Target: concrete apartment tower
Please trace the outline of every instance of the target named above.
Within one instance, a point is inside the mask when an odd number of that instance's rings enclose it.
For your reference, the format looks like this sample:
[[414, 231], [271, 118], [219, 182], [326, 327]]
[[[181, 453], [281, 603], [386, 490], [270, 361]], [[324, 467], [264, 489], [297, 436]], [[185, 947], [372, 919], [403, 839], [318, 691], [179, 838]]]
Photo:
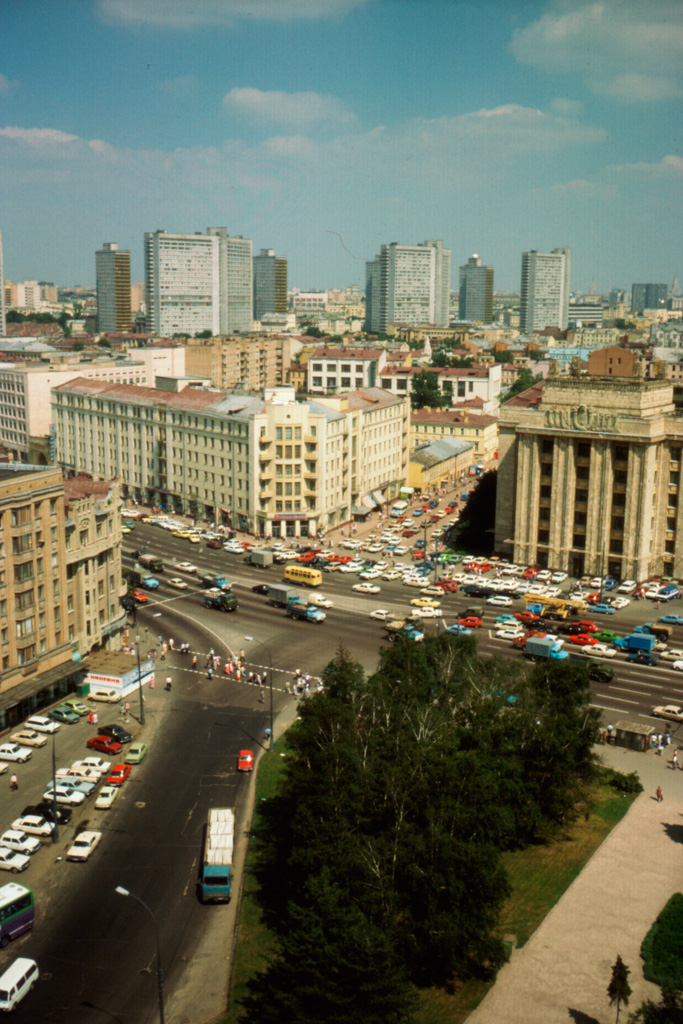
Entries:
[[287, 258], [276, 256], [273, 249], [261, 249], [260, 254], [253, 258], [253, 315], [255, 320], [260, 320], [264, 314], [273, 313], [287, 313]]
[[207, 228], [206, 235], [217, 239], [219, 246], [219, 334], [247, 333], [252, 330], [253, 295], [253, 242], [240, 236], [230, 236], [225, 227]]
[[104, 242], [101, 250], [96, 251], [97, 323], [97, 330], [102, 332], [129, 331], [132, 326], [131, 305], [130, 252], [126, 250], [119, 250], [118, 244], [113, 242]]
[[443, 248], [442, 241], [427, 241], [414, 246], [406, 246], [395, 243], [383, 244], [375, 259], [366, 263], [366, 331], [383, 332], [389, 324], [435, 325], [441, 327], [449, 326], [450, 274], [450, 251]]
[[459, 316], [460, 320], [477, 321], [487, 324], [493, 323], [493, 290], [494, 268], [489, 266], [482, 266], [481, 258], [475, 253], [465, 265], [459, 267]]
[[147, 307], [146, 324], [148, 331], [166, 337], [184, 333], [192, 336], [209, 329], [215, 336], [220, 330], [220, 285], [219, 238], [198, 233], [193, 234], [173, 234], [159, 230], [144, 235], [145, 285]]
[[520, 314], [520, 329], [525, 332], [537, 331], [547, 327], [555, 327], [563, 330], [567, 329], [571, 262], [571, 248], [557, 248], [548, 253], [541, 253], [534, 250], [522, 254]]
[[6, 336], [6, 307], [5, 294], [4, 271], [2, 232], [0, 228], [0, 336]]

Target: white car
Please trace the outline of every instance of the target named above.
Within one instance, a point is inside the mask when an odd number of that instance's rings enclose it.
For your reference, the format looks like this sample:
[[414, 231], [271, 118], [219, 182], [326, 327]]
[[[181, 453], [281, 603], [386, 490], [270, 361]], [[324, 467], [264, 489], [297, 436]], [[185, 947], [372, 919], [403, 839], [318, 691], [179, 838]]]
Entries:
[[392, 618], [392, 614], [389, 610], [383, 609], [377, 609], [369, 613], [369, 617], [375, 619], [382, 621], [385, 621]]
[[188, 589], [188, 584], [180, 578], [176, 577], [172, 577], [166, 581], [169, 586], [175, 589], [179, 589], [181, 590]]
[[375, 579], [381, 576], [381, 569], [372, 569], [364, 570], [359, 573], [359, 578], [365, 580], [370, 580]]
[[76, 761], [69, 769], [57, 769], [57, 776], [61, 771], [71, 776], [77, 777], [96, 782], [100, 780], [102, 772], [90, 766], [85, 766], [80, 762]]
[[82, 831], [76, 838], [74, 842], [67, 852], [66, 859], [70, 861], [84, 861], [88, 859], [93, 851], [100, 841], [102, 833], [95, 831]]
[[611, 600], [611, 606], [618, 610], [627, 607], [630, 603], [629, 599], [624, 597], [617, 596]]
[[526, 588], [526, 593], [530, 595], [542, 597], [547, 595], [547, 587], [542, 584], [534, 584]]
[[17, 733], [11, 735], [9, 739], [18, 744], [33, 747], [41, 747], [47, 744], [47, 736], [41, 734], [33, 730], [25, 729]]
[[111, 767], [112, 762], [100, 758], [96, 756], [89, 756], [74, 763], [73, 767], [77, 766], [82, 767], [91, 768], [97, 771], [102, 775], [108, 773]]
[[679, 661], [673, 662], [671, 666], [674, 670], [683, 672], [683, 660]]
[[0, 847], [0, 869], [8, 870], [17, 873], [26, 869], [30, 863], [30, 857], [20, 854], [15, 853], [8, 849]]
[[520, 629], [508, 629], [502, 628], [495, 631], [495, 637], [511, 641], [525, 636], [525, 631]]
[[227, 541], [223, 546], [223, 550], [229, 553], [244, 553], [244, 549], [240, 543], [232, 541]]
[[405, 545], [399, 545], [394, 548], [394, 554], [403, 555], [407, 553], [408, 549]]
[[505, 607], [513, 606], [513, 598], [499, 594], [495, 594], [486, 599], [486, 603], [496, 606]]
[[58, 783], [54, 789], [51, 787], [43, 793], [43, 799], [51, 804], [56, 798], [56, 802], [64, 804], [68, 806], [76, 806], [81, 804], [85, 801], [85, 796], [83, 792], [79, 792], [67, 785], [62, 785]]
[[383, 550], [383, 546], [378, 543], [372, 543], [364, 546], [364, 550], [371, 553], [378, 553]]
[[668, 649], [662, 652], [661, 657], [663, 660], [672, 661], [683, 661], [683, 650], [677, 649]]
[[[177, 564], [176, 568], [187, 573], [194, 574], [198, 572], [197, 566], [193, 565], [193, 564], [186, 561]], [[241, 545], [240, 548], [241, 551]]]
[[349, 563], [344, 563], [340, 565], [339, 571], [346, 574], [356, 573], [359, 571], [359, 567], [350, 561]]
[[420, 593], [424, 596], [429, 596], [444, 597], [444, 592], [438, 587], [429, 585], [422, 587]]
[[382, 573], [381, 577], [383, 580], [390, 581], [396, 580], [401, 578], [401, 573], [397, 570], [391, 570], [386, 572]]
[[419, 577], [404, 577], [403, 583], [408, 586], [422, 588], [424, 587], [424, 582], [423, 578]]
[[30, 729], [40, 732], [49, 734], [58, 732], [60, 728], [59, 724], [46, 717], [40, 716], [33, 716], [26, 720], [25, 726]]
[[98, 795], [94, 805], [98, 809], [110, 809], [120, 792], [120, 787], [112, 785], [103, 786]]
[[0, 847], [4, 847], [18, 853], [30, 855], [38, 851], [41, 847], [40, 840], [34, 836], [30, 836], [22, 831], [10, 829], [0, 835]]
[[25, 815], [16, 819], [12, 823], [12, 829], [30, 835], [48, 838], [52, 836], [54, 825], [39, 815]]
[[442, 617], [442, 610], [438, 608], [424, 607], [426, 608], [413, 608], [410, 613], [412, 618], [426, 619], [428, 618], [432, 619]]
[[617, 651], [615, 648], [603, 643], [599, 643], [589, 647], [586, 652], [591, 655], [609, 658], [616, 657]]
[[322, 593], [314, 592], [308, 595], [308, 603], [313, 604], [319, 607], [328, 608], [333, 608], [333, 602]]
[[8, 742], [0, 745], [0, 759], [22, 763], [30, 760], [32, 756], [31, 748], [19, 746], [15, 743]]
[[353, 585], [352, 589], [357, 592], [362, 593], [375, 594], [380, 592], [380, 587], [374, 584], [367, 582], [366, 582]]
[[545, 596], [553, 598], [559, 597], [561, 593], [561, 588], [557, 586], [547, 586]]
[[617, 588], [617, 592], [623, 594], [631, 594], [637, 585], [636, 581], [628, 579], [622, 582], [620, 586]]
[[545, 582], [551, 580], [552, 574], [550, 570], [540, 570], [536, 576], [536, 580], [540, 582]]
[[568, 573], [561, 571], [556, 571], [551, 574], [550, 580], [553, 584], [559, 584], [563, 582], [568, 578]]
[[89, 699], [103, 702], [116, 703], [121, 700], [121, 691], [113, 690], [98, 690], [92, 691], [89, 695]]
[[589, 581], [588, 585], [592, 588], [599, 589], [602, 585], [602, 577], [592, 577]]

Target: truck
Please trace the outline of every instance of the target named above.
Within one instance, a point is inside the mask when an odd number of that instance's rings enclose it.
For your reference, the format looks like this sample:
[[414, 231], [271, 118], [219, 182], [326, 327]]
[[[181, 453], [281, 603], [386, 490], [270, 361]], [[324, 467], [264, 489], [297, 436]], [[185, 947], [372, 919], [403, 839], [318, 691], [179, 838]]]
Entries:
[[657, 640], [656, 636], [652, 633], [639, 631], [637, 627], [630, 635], [622, 639], [621, 642], [615, 641], [615, 646], [631, 651], [641, 651], [647, 653], [652, 653], [655, 648]]
[[[674, 628], [666, 623], [656, 622], [648, 622], [644, 624], [642, 628], [647, 630], [658, 639], [665, 642], [669, 640]], [[638, 632], [640, 631], [637, 626], [634, 632]]]
[[160, 573], [164, 571], [164, 564], [161, 558], [142, 552], [136, 552], [135, 556], [140, 566], [149, 573]]
[[199, 581], [200, 585], [208, 589], [217, 589], [226, 591], [231, 589], [232, 585], [230, 581], [222, 574], [207, 573], [199, 575]]
[[561, 644], [555, 638], [547, 637], [529, 637], [524, 647], [524, 656], [535, 659], [542, 659], [563, 660], [568, 658], [568, 653], [563, 649]]
[[384, 628], [387, 634], [387, 639], [391, 642], [397, 641], [400, 637], [404, 637], [418, 643], [424, 639], [424, 634], [411, 623], [401, 620], [391, 620], [384, 623]]
[[252, 550], [249, 553], [248, 560], [250, 564], [262, 568], [267, 568], [272, 566], [274, 553], [269, 550]]
[[239, 607], [237, 598], [233, 595], [220, 591], [207, 591], [203, 596], [203, 603], [205, 607], [227, 612], [235, 612]]
[[202, 900], [209, 902], [226, 901], [230, 899], [232, 884], [232, 867], [234, 840], [235, 812], [229, 808], [211, 808], [209, 812], [200, 881], [200, 892]]
[[327, 614], [315, 605], [309, 605], [300, 599], [287, 601], [286, 609], [288, 617], [292, 618], [319, 623], [324, 621]]
[[289, 602], [295, 600], [299, 600], [299, 595], [296, 589], [284, 584], [275, 584], [268, 587], [268, 597], [269, 603], [278, 607], [286, 608]]
[[580, 614], [586, 610], [587, 606], [583, 600], [567, 598], [554, 598], [526, 593], [524, 597], [526, 609], [546, 618], [552, 618], [561, 620], [565, 619], [570, 615]]

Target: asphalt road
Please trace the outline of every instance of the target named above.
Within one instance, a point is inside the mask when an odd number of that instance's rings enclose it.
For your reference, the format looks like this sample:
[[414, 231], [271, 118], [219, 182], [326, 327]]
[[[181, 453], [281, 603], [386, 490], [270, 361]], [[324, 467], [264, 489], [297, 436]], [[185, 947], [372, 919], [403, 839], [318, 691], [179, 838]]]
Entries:
[[[19, 880], [35, 888], [37, 913], [35, 929], [0, 953], [0, 966], [21, 954], [37, 958], [43, 972], [40, 984], [13, 1016], [17, 1021], [93, 1024], [111, 1019], [126, 1024], [145, 1024], [158, 1018], [153, 925], [142, 906], [113, 892], [120, 884], [143, 899], [154, 910], [160, 929], [168, 1014], [172, 1016], [173, 998], [202, 933], [226, 908], [202, 906], [195, 894], [205, 824], [209, 806], [237, 806], [239, 826], [243, 827], [248, 781], [235, 770], [238, 749], [263, 745], [269, 702], [259, 703], [257, 688], [216, 675], [210, 682], [203, 668], [192, 672], [190, 657], [170, 653], [166, 662], [157, 664], [157, 687], [145, 693], [146, 726], [133, 721], [129, 730], [151, 743], [150, 755], [133, 770], [112, 810], [95, 812], [90, 799], [61, 832], [59, 845], [41, 850]], [[342, 642], [369, 672], [375, 667], [384, 630], [367, 614], [379, 606], [404, 615], [416, 591], [397, 582], [381, 582], [379, 595], [355, 595], [351, 588], [356, 576], [325, 574], [322, 589], [335, 603], [322, 625], [292, 620], [250, 590], [254, 582], [280, 581], [279, 567], [257, 571], [237, 556], [191, 544], [151, 526], [138, 525], [127, 539], [129, 551], [148, 542], [150, 551], [165, 558], [167, 579], [175, 562], [186, 561], [227, 574], [240, 601], [239, 611], [229, 615], [202, 607], [200, 590], [188, 575], [189, 590], [177, 592], [163, 583], [138, 612], [137, 631], [143, 655], [159, 634], [191, 645], [203, 657], [211, 646], [220, 657], [243, 648], [251, 664], [269, 669], [272, 658], [275, 714], [288, 703], [284, 682], [296, 668], [318, 674]], [[610, 662], [618, 673], [610, 684], [594, 684], [594, 703], [604, 709], [606, 722], [626, 718], [649, 722], [653, 703], [683, 703], [683, 676], [666, 667], [629, 666], [620, 656]], [[5, 829], [28, 802], [38, 799], [50, 774], [50, 743], [19, 769], [20, 791], [4, 801], [0, 824]], [[104, 831], [100, 845], [87, 864], [69, 864], [62, 858], [77, 828], [85, 824]], [[57, 738], [57, 767], [86, 753], [85, 741], [92, 732], [86, 722], [62, 727]], [[626, 632], [630, 624], [657, 616], [651, 604], [640, 601], [607, 620], [607, 627]], [[507, 643], [483, 628], [477, 637], [481, 654], [520, 657]], [[448, 594], [443, 601], [444, 622], [451, 623], [469, 599]], [[116, 709], [99, 704], [100, 723], [116, 720]], [[683, 628], [675, 627], [672, 644], [683, 647]], [[162, 680], [169, 673], [174, 681], [171, 694], [164, 692]], [[500, 609], [489, 610], [484, 621], [490, 626]], [[673, 741], [683, 741], [683, 728], [679, 726]], [[425, 630], [436, 630], [435, 622], [426, 622]]]

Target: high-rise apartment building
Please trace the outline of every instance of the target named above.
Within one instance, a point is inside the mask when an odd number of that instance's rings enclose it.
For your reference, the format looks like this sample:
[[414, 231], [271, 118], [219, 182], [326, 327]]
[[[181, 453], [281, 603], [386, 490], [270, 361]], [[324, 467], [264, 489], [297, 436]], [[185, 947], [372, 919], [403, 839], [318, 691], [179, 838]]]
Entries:
[[287, 313], [287, 258], [276, 256], [273, 249], [261, 249], [260, 254], [253, 258], [253, 311], [254, 319], [260, 320], [263, 315], [269, 313]]
[[160, 230], [144, 235], [146, 300], [147, 304], [147, 331], [167, 337], [183, 333], [194, 335], [206, 329], [217, 335], [220, 328], [219, 307], [220, 272], [219, 263], [219, 238], [202, 234], [172, 234]]
[[563, 330], [567, 329], [571, 262], [571, 248], [557, 248], [548, 253], [541, 253], [534, 250], [522, 253], [520, 312], [520, 329], [525, 332], [539, 331], [546, 327], [556, 327]]
[[101, 250], [96, 251], [97, 320], [97, 330], [102, 332], [107, 331], [129, 331], [132, 325], [131, 310], [130, 253], [126, 250], [119, 250], [118, 243], [104, 242]]
[[383, 244], [377, 258], [366, 263], [366, 331], [385, 331], [388, 324], [432, 325], [447, 328], [449, 321], [450, 270], [450, 251], [443, 248], [442, 241], [429, 240], [415, 246], [404, 246], [397, 243]]
[[668, 292], [667, 285], [662, 283], [633, 283], [631, 291], [631, 312], [635, 314], [641, 314], [647, 309], [653, 309], [664, 308], [667, 298]]
[[459, 276], [459, 316], [460, 320], [479, 321], [485, 324], [490, 324], [493, 319], [493, 290], [494, 268], [489, 266], [482, 266], [481, 258], [475, 254], [469, 258], [468, 262], [460, 267]]
[[0, 228], [0, 335], [3, 336], [6, 334], [6, 315], [5, 294], [4, 271], [3, 246], [2, 239], [2, 232]]
[[219, 314], [219, 333], [223, 335], [233, 333], [248, 333], [252, 328], [253, 294], [253, 250], [252, 241], [241, 236], [230, 236], [225, 227], [207, 228], [207, 236], [216, 238], [219, 245], [219, 292], [218, 296]]

